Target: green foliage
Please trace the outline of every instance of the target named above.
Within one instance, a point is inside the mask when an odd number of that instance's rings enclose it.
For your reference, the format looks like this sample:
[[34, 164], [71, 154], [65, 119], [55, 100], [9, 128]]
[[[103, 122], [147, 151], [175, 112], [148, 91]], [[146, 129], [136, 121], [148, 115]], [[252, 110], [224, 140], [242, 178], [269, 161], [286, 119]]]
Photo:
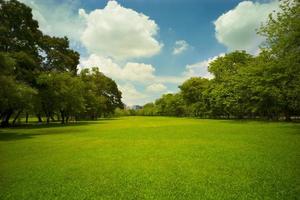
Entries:
[[250, 61], [251, 61], [252, 56], [244, 51], [234, 51], [236, 52], [229, 53], [222, 57], [218, 57], [217, 59], [213, 61], [209, 64], [208, 71], [212, 73], [214, 76], [214, 81], [219, 82], [225, 82], [230, 81], [231, 77], [238, 73], [238, 70], [243, 67]]
[[209, 80], [204, 78], [203, 78], [193, 77], [195, 78], [191, 78], [186, 81], [180, 86], [178, 87], [180, 88], [183, 99], [188, 106], [188, 113], [190, 113], [190, 115], [198, 117], [207, 114], [207, 99], [205, 91], [208, 89], [209, 85]]
[[150, 116], [154, 116], [157, 115], [158, 111], [156, 105], [153, 103], [148, 103], [144, 105], [142, 109], [137, 112], [138, 115]]
[[76, 75], [77, 71], [77, 66], [79, 63], [79, 53], [76, 52], [69, 48], [69, 41], [67, 37], [62, 38], [52, 37], [45, 35], [40, 40], [43, 58], [43, 66], [44, 70], [51, 71], [70, 72], [74, 75]]
[[119, 117], [126, 116], [130, 116], [134, 114], [128, 109], [124, 108], [116, 108], [114, 112], [114, 116]]
[[80, 76], [77, 73], [77, 67], [79, 63], [79, 54], [70, 48], [68, 37], [61, 38], [45, 35], [39, 30], [37, 21], [32, 18], [32, 11], [28, 6], [15, 0], [0, 0], [0, 67], [1, 73], [0, 112], [2, 120], [1, 126], [8, 126], [10, 117], [15, 114], [14, 124], [21, 112], [31, 113], [36, 114], [41, 123], [42, 116], [46, 116], [48, 124], [50, 119], [55, 120], [54, 116], [57, 116], [58, 121], [60, 117], [62, 123], [68, 122], [69, 118], [77, 119], [80, 117], [86, 117], [86, 113], [91, 118], [110, 115], [118, 107], [122, 107], [121, 94], [115, 82], [95, 69], [91, 71], [83, 71]]
[[158, 115], [169, 116], [184, 116], [185, 114], [185, 109], [183, 99], [181, 94], [165, 94], [167, 95], [163, 95], [160, 99], [156, 100], [155, 105], [156, 105], [157, 113]]
[[26, 109], [32, 108], [32, 103], [34, 96], [37, 94], [36, 90], [35, 90], [23, 83], [17, 82], [13, 76], [6, 76], [0, 75], [0, 83], [1, 87], [0, 94], [0, 115], [2, 119], [1, 126], [8, 126], [9, 124], [9, 119], [15, 111], [22, 111]]
[[84, 93], [85, 105], [86, 109], [82, 115], [86, 118], [97, 119], [97, 117], [106, 116], [110, 115], [114, 112], [116, 108], [124, 108], [123, 104], [121, 100], [121, 93], [118, 88], [115, 82], [111, 79], [105, 76], [103, 73], [99, 72], [98, 68], [93, 68], [92, 70], [86, 69], [82, 70], [80, 74], [81, 79], [84, 83]]
[[66, 73], [60, 73], [54, 72], [48, 73], [48, 72], [40, 75], [37, 80], [38, 85], [39, 89], [39, 98], [41, 102], [42, 108], [45, 113], [48, 123], [50, 117], [56, 112], [60, 112], [62, 119], [62, 123], [68, 122], [69, 116], [74, 116], [84, 109], [83, 86], [83, 82], [77, 77], [73, 77], [70, 73], [64, 72]]
[[10, 0], [8, 1], [4, 0], [0, 0], [0, 52], [18, 52], [23, 51], [38, 58], [38, 47], [37, 49], [39, 39], [42, 34], [38, 29], [38, 22], [32, 18], [32, 13], [30, 8], [24, 4], [16, 0]]
[[260, 29], [259, 33], [266, 37], [266, 41], [262, 47], [261, 52], [258, 56], [253, 56], [243, 51], [237, 51], [226, 54], [225, 56], [219, 57], [210, 63], [208, 69], [215, 77], [210, 80], [199, 78], [191, 78], [179, 86], [181, 92], [176, 95], [181, 95], [183, 100], [182, 105], [178, 106], [177, 101], [170, 100], [175, 96], [164, 95], [156, 101], [154, 107], [158, 110], [155, 115], [168, 115], [177, 116], [178, 114], [175, 110], [180, 107], [184, 109], [185, 115], [200, 117], [227, 118], [261, 118], [276, 119], [284, 118], [291, 121], [291, 116], [300, 116], [300, 25], [299, 21], [300, 11], [300, 5], [299, 1], [282, 1], [281, 5], [281, 9], [278, 13], [270, 15], [269, 21]]
[[282, 96], [282, 100], [280, 101], [281, 107], [287, 119], [292, 115], [299, 114], [300, 110], [300, 47], [300, 25], [299, 21], [300, 11], [300, 4], [299, 0], [291, 1], [284, 0], [281, 5], [281, 12], [278, 12], [275, 17], [272, 14], [267, 24], [262, 27], [259, 33], [267, 37], [267, 40], [264, 47], [264, 54], [272, 59], [272, 68], [267, 72], [272, 74], [273, 81], [276, 82], [276, 88]]

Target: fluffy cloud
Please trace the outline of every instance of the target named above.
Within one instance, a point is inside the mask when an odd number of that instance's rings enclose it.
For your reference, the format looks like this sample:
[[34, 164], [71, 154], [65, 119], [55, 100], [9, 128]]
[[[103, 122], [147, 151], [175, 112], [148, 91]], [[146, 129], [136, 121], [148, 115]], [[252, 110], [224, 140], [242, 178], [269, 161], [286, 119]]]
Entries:
[[210, 63], [219, 57], [224, 56], [224, 53], [222, 53], [217, 56], [210, 58], [206, 60], [202, 61], [189, 65], [186, 66], [186, 69], [184, 73], [184, 77], [188, 78], [191, 77], [202, 77], [210, 79], [213, 77], [211, 73], [208, 72], [208, 67]]
[[129, 83], [124, 83], [126, 84], [119, 84], [118, 87], [122, 93], [122, 101], [126, 103], [126, 105], [132, 106], [133, 105], [141, 105], [148, 101], [147, 100], [148, 96], [147, 95], [140, 92], [135, 88], [133, 84]]
[[153, 93], [151, 92], [155, 93], [158, 92], [162, 92], [166, 90], [168, 88], [163, 84], [159, 83], [155, 83], [150, 85], [146, 88], [147, 91]]
[[74, 43], [74, 42], [78, 43], [80, 40], [80, 36], [83, 31], [85, 27], [85, 23], [83, 19], [78, 15], [77, 7], [80, 3], [76, 0], [69, 0], [59, 4], [59, 7], [54, 0], [43, 1], [35, 0], [19, 0], [32, 8], [33, 18], [39, 22], [40, 29], [45, 33], [52, 36], [57, 36], [61, 37], [66, 36]]
[[155, 78], [154, 76], [155, 68], [151, 65], [142, 63], [138, 63], [128, 62], [123, 69], [123, 79], [128, 80], [140, 82], [148, 82], [154, 79]]
[[179, 76], [159, 76], [155, 75], [155, 69], [152, 65], [148, 64], [131, 62], [127, 62], [123, 67], [114, 62], [112, 59], [96, 55], [97, 54], [92, 54], [87, 58], [82, 58], [79, 66], [81, 69], [86, 68], [98, 67], [101, 72], [110, 77], [116, 80], [130, 81], [135, 82], [147, 84], [152, 83], [168, 83], [179, 84], [184, 81], [185, 77]]
[[266, 21], [268, 19], [268, 15], [274, 10], [278, 10], [279, 4], [277, 0], [267, 3], [263, 3], [248, 1], [244, 1], [240, 3], [233, 9], [227, 12], [222, 15], [214, 22], [217, 40], [228, 48], [228, 50], [246, 50], [251, 53], [256, 53], [259, 45], [264, 39], [256, 34], [256, 30], [260, 27], [261, 23]]
[[176, 41], [174, 47], [173, 52], [171, 52], [175, 55], [180, 54], [185, 51], [186, 51], [189, 45], [188, 44], [185, 40], [178, 40], [180, 41]]
[[153, 81], [155, 78], [154, 74], [155, 70], [155, 69], [152, 65], [141, 63], [128, 62], [122, 67], [114, 62], [112, 59], [104, 57], [98, 56], [95, 54], [91, 54], [88, 58], [84, 59], [85, 58], [81, 59], [80, 64], [80, 68], [87, 68], [98, 67], [101, 72], [110, 77], [117, 80], [126, 80], [136, 82], [145, 83]]
[[89, 52], [99, 54], [99, 55], [112, 57], [116, 59], [123, 59], [141, 57], [148, 57], [157, 54], [161, 49], [163, 45], [158, 42], [155, 38], [159, 29], [156, 23], [147, 16], [141, 13], [139, 13], [131, 9], [125, 8], [120, 5], [115, 1], [109, 1], [104, 9], [97, 9], [88, 14], [82, 9], [79, 12], [81, 16], [85, 18], [87, 26], [81, 37], [81, 41], [85, 45]]
[[95, 67], [99, 68], [99, 70], [107, 76], [112, 77], [110, 78], [118, 79], [123, 78], [123, 70], [118, 64], [114, 63], [112, 59], [99, 56], [96, 55], [96, 54], [92, 54], [87, 58], [81, 58], [80, 63], [80, 68], [90, 68]]

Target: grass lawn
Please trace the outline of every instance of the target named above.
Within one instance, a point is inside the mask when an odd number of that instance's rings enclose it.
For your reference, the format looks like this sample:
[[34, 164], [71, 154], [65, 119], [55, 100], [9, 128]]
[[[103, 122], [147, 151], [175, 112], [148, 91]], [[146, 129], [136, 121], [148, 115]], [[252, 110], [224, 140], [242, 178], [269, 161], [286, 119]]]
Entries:
[[39, 199], [169, 199], [277, 199], [300, 199], [300, 124], [215, 120], [205, 120], [181, 118], [153, 117], [125, 117], [109, 120], [102, 120], [95, 122], [81, 122], [76, 125], [47, 127], [38, 125], [29, 127], [6, 129], [0, 129], [0, 199], [32, 200]]

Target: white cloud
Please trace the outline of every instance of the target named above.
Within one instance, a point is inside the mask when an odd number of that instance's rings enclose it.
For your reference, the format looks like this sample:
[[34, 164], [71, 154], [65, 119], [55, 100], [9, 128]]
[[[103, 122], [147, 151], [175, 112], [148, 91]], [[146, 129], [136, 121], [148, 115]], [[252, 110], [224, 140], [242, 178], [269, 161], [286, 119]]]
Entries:
[[131, 62], [127, 62], [123, 67], [114, 62], [112, 59], [99, 56], [95, 54], [91, 54], [88, 58], [81, 58], [79, 68], [87, 68], [98, 67], [100, 71], [104, 73], [105, 75], [110, 77], [116, 80], [129, 81], [141, 83], [145, 84], [154, 83], [169, 83], [178, 84], [184, 82], [184, 77], [178, 76], [159, 76], [155, 75], [155, 67], [149, 64]]
[[187, 49], [189, 46], [189, 44], [184, 40], [179, 40], [175, 42], [174, 48], [172, 53], [175, 55], [181, 54], [182, 53], [187, 50]]
[[115, 1], [109, 1], [104, 9], [98, 9], [94, 10], [88, 14], [82, 9], [79, 11], [80, 15], [86, 19], [87, 26], [81, 37], [81, 41], [85, 45], [89, 52], [98, 54], [99, 55], [112, 57], [116, 59], [123, 59], [143, 57], [149, 57], [159, 53], [163, 45], [157, 41], [155, 37], [157, 34], [159, 28], [157, 24], [147, 16], [130, 9], [123, 7]]
[[112, 78], [115, 79], [123, 79], [123, 69], [111, 59], [109, 58], [102, 57], [95, 54], [91, 54], [88, 58], [81, 58], [80, 63], [80, 68], [91, 68], [95, 67], [99, 68], [99, 70], [107, 76]]
[[123, 79], [126, 80], [141, 82], [148, 82], [154, 79], [156, 77], [154, 76], [155, 68], [151, 65], [142, 63], [138, 63], [128, 62], [123, 69]]
[[136, 105], [141, 105], [148, 101], [147, 100], [148, 96], [147, 95], [143, 93], [138, 91], [134, 86], [134, 85], [130, 83], [127, 83], [123, 84], [119, 84], [118, 87], [122, 93], [122, 101], [126, 103], [125, 104], [129, 106]]
[[39, 26], [43, 33], [53, 36], [57, 36], [61, 37], [66, 36], [73, 42], [80, 42], [80, 36], [85, 27], [85, 23], [83, 19], [79, 16], [77, 10], [78, 2], [77, 0], [69, 1], [65, 1], [57, 5], [56, 1], [50, 0], [46, 1], [32, 0], [19, 0], [32, 8], [33, 18], [39, 22]]
[[180, 84], [185, 80], [185, 77], [181, 76], [156, 76], [156, 82], [165, 83]]
[[86, 58], [81, 59], [80, 64], [80, 68], [87, 68], [98, 67], [100, 71], [104, 73], [105, 75], [117, 80], [124, 80], [136, 82], [145, 83], [153, 81], [155, 78], [155, 74], [154, 76], [155, 69], [152, 65], [141, 63], [128, 62], [122, 67], [114, 62], [112, 59], [99, 56], [95, 54], [91, 54], [88, 58], [84, 59]]
[[246, 50], [251, 53], [257, 52], [258, 47], [263, 40], [264, 39], [256, 34], [256, 30], [260, 27], [261, 23], [266, 22], [268, 16], [273, 10], [277, 10], [279, 7], [279, 2], [276, 0], [268, 3], [262, 3], [249, 1], [245, 1], [241, 2], [233, 9], [227, 12], [222, 15], [214, 22], [216, 35], [217, 40], [228, 48], [228, 50]]
[[153, 93], [151, 92], [155, 93], [158, 92], [162, 92], [166, 90], [168, 88], [163, 84], [159, 83], [155, 83], [150, 85], [146, 88], [146, 91]]
[[215, 56], [206, 60], [202, 61], [189, 65], [186, 66], [186, 69], [184, 73], [183, 74], [186, 79], [192, 77], [201, 77], [210, 79], [214, 76], [209, 72], [208, 71], [208, 67], [211, 62], [215, 60], [219, 57], [221, 57], [225, 55], [226, 54], [222, 53], [217, 56]]

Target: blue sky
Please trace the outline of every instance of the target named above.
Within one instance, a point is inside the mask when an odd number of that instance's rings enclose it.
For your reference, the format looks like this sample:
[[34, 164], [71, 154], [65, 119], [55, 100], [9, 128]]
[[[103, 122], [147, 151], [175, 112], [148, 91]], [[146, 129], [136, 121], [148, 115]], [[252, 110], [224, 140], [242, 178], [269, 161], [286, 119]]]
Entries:
[[261, 23], [265, 22], [269, 13], [278, 9], [278, 0], [252, 1], [228, 0], [121, 0], [117, 1], [97, 0], [21, 0], [33, 9], [34, 18], [38, 20], [42, 31], [52, 36], [66, 36], [70, 38], [72, 48], [76, 49], [81, 55], [81, 62], [78, 69], [97, 66], [102, 72], [116, 81], [123, 94], [123, 100], [127, 105], [143, 104], [154, 100], [164, 93], [179, 91], [177, 86], [190, 77], [199, 76], [209, 78], [213, 77], [207, 72], [207, 67], [212, 60], [228, 52], [236, 50], [245, 50], [252, 54], [257, 54], [259, 50], [258, 46], [264, 39], [256, 35], [255, 31]]

